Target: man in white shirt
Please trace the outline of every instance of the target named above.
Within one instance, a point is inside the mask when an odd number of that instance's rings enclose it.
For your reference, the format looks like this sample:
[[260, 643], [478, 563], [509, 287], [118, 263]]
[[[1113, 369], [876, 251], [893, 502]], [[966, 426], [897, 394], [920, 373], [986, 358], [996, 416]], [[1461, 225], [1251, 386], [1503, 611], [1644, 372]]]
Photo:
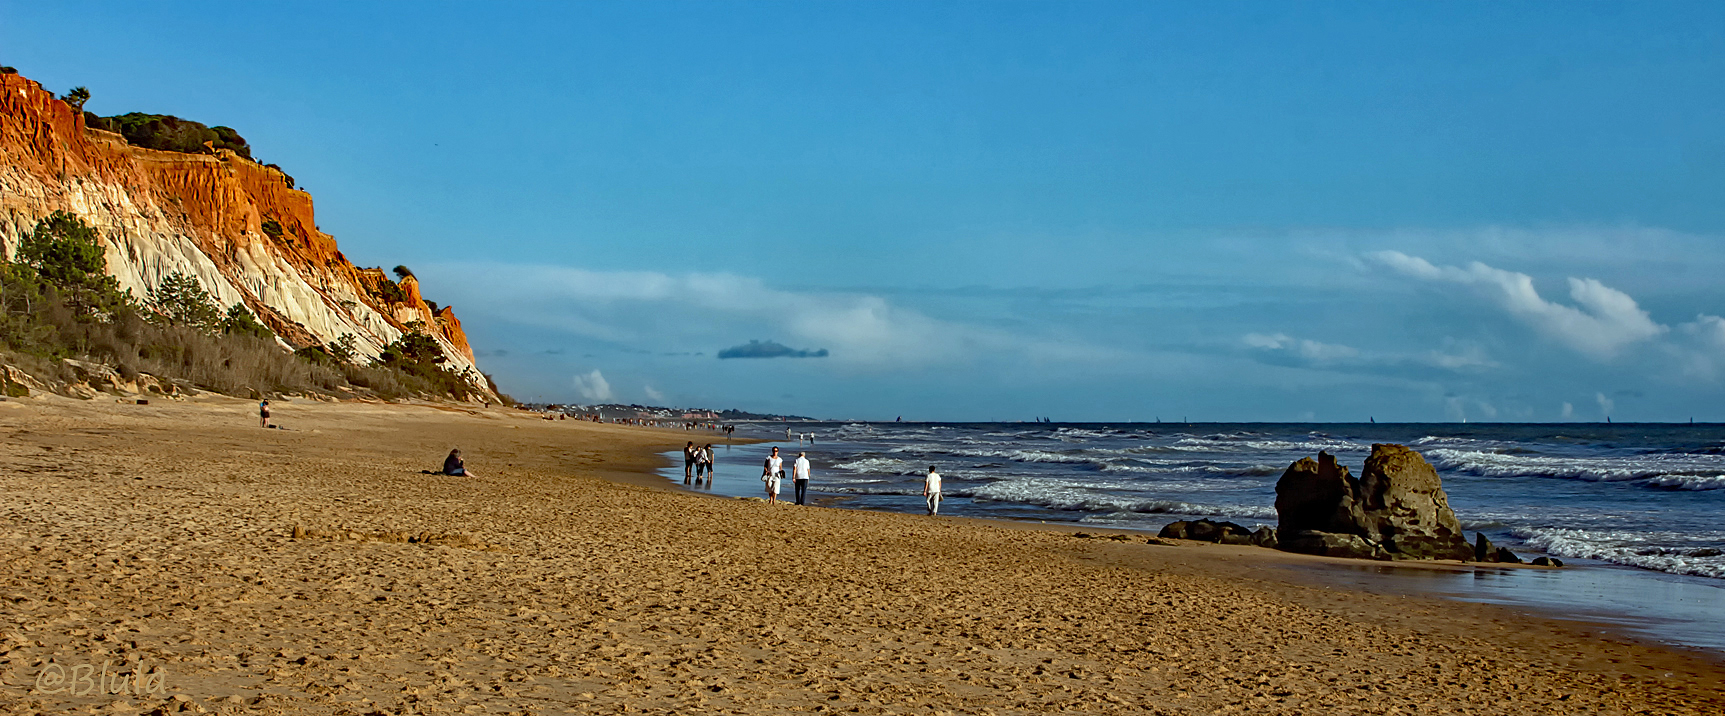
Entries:
[[925, 479], [923, 494], [927, 503], [928, 515], [937, 515], [941, 498], [941, 477], [932, 464]]
[[805, 495], [810, 477], [810, 462], [806, 456], [806, 452], [800, 452], [798, 458], [794, 461], [792, 472], [795, 500], [796, 505], [805, 505]]
[[776, 504], [780, 488], [780, 483], [783, 473], [783, 461], [779, 454], [778, 448], [774, 447], [764, 464], [762, 480], [765, 484], [765, 488], [769, 504]]

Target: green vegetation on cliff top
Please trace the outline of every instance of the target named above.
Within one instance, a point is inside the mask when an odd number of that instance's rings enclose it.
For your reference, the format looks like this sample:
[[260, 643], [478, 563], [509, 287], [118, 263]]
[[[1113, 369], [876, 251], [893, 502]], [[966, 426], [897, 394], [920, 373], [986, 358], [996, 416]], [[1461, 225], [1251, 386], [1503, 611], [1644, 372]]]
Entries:
[[246, 158], [251, 159], [251, 149], [245, 139], [231, 128], [224, 126], [210, 127], [198, 122], [173, 116], [134, 112], [110, 117], [101, 117], [85, 112], [86, 126], [118, 133], [131, 145], [153, 149], [186, 153], [205, 153], [207, 144], [216, 149], [228, 149]]
[[212, 391], [241, 396], [290, 392], [359, 393], [391, 398], [415, 396], [477, 398], [476, 376], [449, 369], [439, 344], [417, 323], [368, 364], [359, 359], [352, 336], [290, 353], [281, 347], [273, 333], [245, 306], [237, 302], [223, 310], [195, 277], [174, 273], [166, 277], [140, 302], [108, 275], [98, 232], [75, 215], [57, 211], [20, 238], [16, 262], [0, 261], [0, 362], [13, 364], [45, 381], [75, 382], [75, 371], [59, 359], [72, 358], [109, 365], [127, 380], [140, 373]]

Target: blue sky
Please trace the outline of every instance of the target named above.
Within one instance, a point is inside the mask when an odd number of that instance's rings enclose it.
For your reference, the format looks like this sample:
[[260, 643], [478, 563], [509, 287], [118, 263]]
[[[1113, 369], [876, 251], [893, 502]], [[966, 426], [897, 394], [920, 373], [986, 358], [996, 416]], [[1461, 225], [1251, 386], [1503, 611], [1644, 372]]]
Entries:
[[[263, 161], [279, 163], [316, 196], [320, 222], [360, 264], [414, 267], [431, 299], [455, 305], [486, 368], [517, 398], [734, 407], [844, 418], [1166, 420], [1725, 420], [1725, 44], [1725, 7], [1717, 3], [962, 3], [89, 4], [0, 2], [0, 61], [57, 90], [88, 85], [94, 112], [156, 111], [238, 128]], [[781, 358], [717, 358], [754, 339], [786, 347]]]

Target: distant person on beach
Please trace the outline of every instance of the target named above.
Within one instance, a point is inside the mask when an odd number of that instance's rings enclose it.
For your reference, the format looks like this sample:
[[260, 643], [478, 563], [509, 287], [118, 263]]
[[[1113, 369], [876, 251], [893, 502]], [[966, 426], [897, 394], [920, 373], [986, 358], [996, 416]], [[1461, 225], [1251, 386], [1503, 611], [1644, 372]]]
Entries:
[[696, 462], [696, 449], [693, 442], [689, 441], [683, 451], [685, 462], [685, 475], [684, 484], [689, 484], [691, 481]]
[[928, 515], [937, 515], [941, 499], [941, 477], [932, 464], [926, 477], [923, 491], [927, 504]]
[[706, 484], [711, 486], [716, 472], [715, 456], [712, 444], [707, 444], [701, 449], [704, 466], [706, 470]]
[[769, 504], [776, 504], [780, 488], [780, 483], [783, 473], [783, 461], [779, 454], [779, 448], [773, 447], [770, 455], [764, 462], [762, 479], [765, 484], [765, 489]]
[[457, 448], [452, 450], [446, 458], [443, 465], [442, 474], [452, 476], [477, 477], [466, 469], [461, 451]]
[[263, 400], [259, 405], [259, 410], [261, 427], [265, 428], [269, 428], [270, 410], [270, 405], [268, 400]]
[[800, 452], [798, 457], [793, 464], [792, 472], [795, 500], [796, 505], [805, 505], [805, 495], [810, 477], [810, 462], [806, 456], [806, 452]]

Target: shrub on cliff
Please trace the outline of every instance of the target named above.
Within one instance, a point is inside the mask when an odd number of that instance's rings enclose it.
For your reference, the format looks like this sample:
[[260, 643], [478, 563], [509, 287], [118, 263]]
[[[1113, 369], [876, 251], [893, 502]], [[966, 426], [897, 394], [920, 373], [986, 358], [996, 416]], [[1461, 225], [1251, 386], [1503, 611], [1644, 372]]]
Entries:
[[428, 385], [432, 392], [450, 395], [462, 399], [475, 395], [474, 382], [467, 373], [454, 371], [442, 365], [447, 359], [441, 347], [434, 338], [423, 332], [423, 323], [416, 321], [408, 324], [409, 330], [384, 348], [372, 365], [379, 367], [392, 368]]
[[91, 94], [88, 89], [82, 86], [77, 86], [68, 91], [64, 97], [64, 101], [76, 112], [82, 113], [84, 104], [91, 98]]
[[295, 355], [313, 364], [334, 367], [352, 366], [356, 363], [358, 354], [355, 345], [356, 341], [352, 334], [344, 334], [341, 338], [322, 345], [306, 346], [295, 351]]
[[205, 333], [220, 333], [226, 335], [237, 335], [266, 340], [275, 339], [275, 333], [265, 326], [241, 303], [232, 304], [223, 315], [213, 297], [207, 293], [196, 279], [175, 271], [149, 291], [149, 300], [155, 307], [155, 315], [159, 321], [171, 326], [182, 326], [195, 329]]
[[234, 303], [229, 309], [221, 324], [222, 333], [229, 335], [247, 336], [267, 340], [275, 338], [274, 332], [257, 320], [255, 316], [241, 303]]
[[187, 153], [203, 153], [207, 151], [204, 143], [209, 142], [216, 149], [229, 149], [246, 158], [251, 159], [250, 146], [235, 130], [224, 126], [209, 127], [201, 123], [168, 115], [159, 115], [134, 112], [110, 117], [99, 117], [94, 121], [87, 120], [86, 125], [119, 133], [132, 145], [154, 149]]
[[20, 237], [16, 254], [18, 262], [34, 272], [42, 284], [36, 289], [50, 291], [64, 296], [68, 307], [80, 318], [108, 314], [130, 305], [130, 296], [120, 291], [116, 280], [106, 274], [105, 253], [96, 230], [75, 215], [64, 212], [56, 212], [38, 223], [33, 231]]
[[214, 332], [221, 320], [221, 315], [213, 299], [202, 287], [198, 280], [176, 271], [163, 278], [157, 286], [149, 290], [149, 302], [155, 306], [156, 315], [168, 325], [190, 327], [207, 332]]
[[267, 167], [275, 170], [281, 174], [284, 181], [285, 185], [291, 189], [296, 187], [294, 178], [286, 173], [279, 165], [272, 163], [264, 165]]
[[74, 215], [58, 211], [39, 222], [31, 232], [20, 236], [15, 261], [0, 265], [0, 347], [29, 354], [63, 356], [69, 344], [74, 346], [91, 324], [109, 321], [134, 309], [129, 294], [120, 292], [116, 281], [105, 273], [105, 257], [96, 231]]
[[396, 283], [385, 278], [378, 282], [375, 295], [384, 302], [393, 304], [400, 303], [406, 303], [408, 299], [407, 295], [403, 289]]

